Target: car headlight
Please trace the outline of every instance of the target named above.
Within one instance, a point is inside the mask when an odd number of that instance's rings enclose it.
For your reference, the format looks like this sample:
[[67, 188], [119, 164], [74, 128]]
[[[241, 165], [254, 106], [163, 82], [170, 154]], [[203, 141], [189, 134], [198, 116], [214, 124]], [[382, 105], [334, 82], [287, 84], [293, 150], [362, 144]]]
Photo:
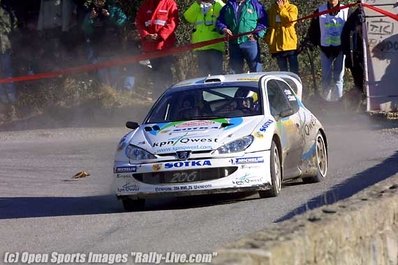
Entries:
[[238, 139], [219, 147], [217, 150], [219, 154], [232, 153], [239, 152], [243, 151], [249, 147], [253, 141], [254, 137], [251, 135]]
[[125, 150], [125, 153], [128, 158], [132, 160], [140, 160], [155, 159], [156, 157], [152, 154], [143, 149], [133, 145], [128, 145]]

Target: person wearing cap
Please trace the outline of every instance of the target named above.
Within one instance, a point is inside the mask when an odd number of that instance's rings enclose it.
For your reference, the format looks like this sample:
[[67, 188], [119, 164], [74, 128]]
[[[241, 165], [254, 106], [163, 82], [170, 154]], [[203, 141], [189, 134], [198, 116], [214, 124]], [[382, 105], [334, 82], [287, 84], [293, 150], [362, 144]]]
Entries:
[[[149, 54], [153, 52], [164, 51], [174, 47], [176, 43], [176, 38], [175, 31], [179, 22], [178, 15], [178, 8], [176, 2], [173, 0], [144, 0], [138, 9], [136, 15], [135, 24], [141, 40], [142, 47], [142, 51]], [[175, 60], [174, 56], [166, 56], [168, 55], [150, 60], [154, 79], [154, 86], [153, 95], [155, 98], [161, 94], [166, 88], [172, 84], [173, 80], [172, 66]]]
[[267, 28], [267, 14], [263, 5], [257, 0], [228, 0], [225, 6], [221, 9], [220, 14], [215, 25], [219, 31], [224, 33], [225, 37], [229, 40], [229, 45], [230, 67], [232, 73], [243, 73], [244, 61], [246, 61], [250, 72], [258, 72], [262, 71], [261, 54], [260, 48], [258, 40], [264, 36]]
[[298, 40], [295, 27], [296, 21], [298, 17], [298, 9], [296, 5], [290, 3], [289, 0], [276, 0], [267, 11], [269, 28], [268, 28], [265, 40], [268, 45], [271, 54], [273, 58], [276, 58], [278, 66], [281, 71], [289, 71], [298, 74], [299, 70], [299, 65], [297, 55]]
[[[216, 30], [215, 25], [217, 19], [220, 13], [221, 8], [225, 5], [222, 0], [197, 0], [184, 12], [183, 16], [187, 22], [194, 25], [191, 42], [196, 43], [221, 38], [223, 35]], [[200, 76], [205, 76], [209, 74], [215, 75], [216, 74], [223, 74], [223, 54], [225, 50], [225, 45], [223, 41], [217, 43], [194, 49], [197, 58], [198, 66], [198, 72]]]

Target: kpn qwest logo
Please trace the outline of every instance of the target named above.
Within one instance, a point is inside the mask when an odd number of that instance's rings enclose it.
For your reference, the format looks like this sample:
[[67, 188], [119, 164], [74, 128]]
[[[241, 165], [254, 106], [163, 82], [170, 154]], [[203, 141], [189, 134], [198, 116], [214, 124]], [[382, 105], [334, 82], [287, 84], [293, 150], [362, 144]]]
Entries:
[[217, 143], [218, 138], [200, 138], [202, 137], [194, 138], [183, 137], [176, 139], [172, 139], [160, 142], [154, 142], [152, 145], [152, 147], [160, 147], [174, 145], [179, 144], [183, 144], [202, 143]]

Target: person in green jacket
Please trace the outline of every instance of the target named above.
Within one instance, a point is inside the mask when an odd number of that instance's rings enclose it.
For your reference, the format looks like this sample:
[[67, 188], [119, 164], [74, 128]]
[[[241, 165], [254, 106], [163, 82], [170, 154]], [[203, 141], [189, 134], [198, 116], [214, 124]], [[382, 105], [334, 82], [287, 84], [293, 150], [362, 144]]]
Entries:
[[260, 46], [258, 40], [264, 36], [268, 25], [267, 14], [263, 5], [259, 0], [228, 0], [225, 6], [221, 9], [220, 14], [215, 25], [219, 31], [224, 33], [225, 37], [229, 39], [229, 45], [230, 67], [232, 73], [242, 73], [244, 70], [244, 61], [246, 61], [250, 72], [261, 72], [263, 69], [261, 61], [261, 55]]
[[299, 70], [299, 65], [297, 55], [298, 40], [295, 27], [296, 21], [298, 17], [298, 9], [296, 5], [290, 3], [289, 0], [276, 0], [267, 11], [268, 17], [268, 22], [269, 26], [265, 40], [269, 47], [269, 50], [273, 58], [276, 58], [280, 71], [290, 71], [298, 74]]
[[[225, 5], [222, 0], [197, 0], [183, 13], [184, 17], [187, 22], [194, 25], [191, 42], [196, 43], [215, 39], [223, 37], [223, 35], [219, 33], [215, 27], [216, 21], [220, 13], [221, 8]], [[194, 49], [197, 58], [198, 68], [198, 72], [200, 76], [205, 76], [209, 74], [214, 75], [223, 73], [223, 54], [225, 50], [224, 42], [219, 42], [214, 44]]]

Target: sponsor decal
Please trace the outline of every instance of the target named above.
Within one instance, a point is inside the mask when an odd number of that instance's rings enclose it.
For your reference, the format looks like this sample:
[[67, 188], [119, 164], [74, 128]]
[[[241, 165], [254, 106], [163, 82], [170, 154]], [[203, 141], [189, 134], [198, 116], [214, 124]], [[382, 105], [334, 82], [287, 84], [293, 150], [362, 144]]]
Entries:
[[206, 166], [210, 166], [212, 165], [210, 160], [206, 160], [202, 161], [184, 161], [165, 163], [164, 165], [166, 169], [176, 168], [189, 167], [195, 167]]
[[223, 118], [211, 120], [195, 121], [179, 121], [167, 123], [155, 124], [149, 128], [148, 132], [153, 135], [156, 135], [160, 133], [186, 132], [198, 131], [202, 131], [212, 129], [220, 129], [222, 124], [231, 124], [231, 125], [224, 127], [223, 130], [227, 130], [237, 126], [243, 122], [243, 118], [239, 117], [233, 118]]
[[264, 138], [264, 134], [263, 134], [259, 132], [255, 132], [254, 135], [255, 138], [261, 138], [259, 139]]
[[199, 184], [197, 185], [193, 185], [193, 189], [195, 190], [200, 189], [205, 189], [212, 188], [212, 185], [210, 184]]
[[232, 181], [233, 184], [238, 185], [253, 184], [258, 183], [262, 183], [264, 178], [256, 176], [250, 176], [247, 172], [246, 174], [240, 177], [239, 177]]
[[137, 184], [133, 183], [127, 183], [122, 186], [117, 188], [118, 192], [132, 192], [139, 191], [139, 186]]
[[183, 145], [185, 146], [176, 146], [161, 148], [157, 150], [157, 153], [168, 153], [175, 152], [188, 149], [191, 150], [212, 150], [212, 146], [204, 145], [187, 146]]
[[195, 184], [193, 185], [175, 186], [173, 186], [173, 191], [182, 191], [199, 190], [208, 189], [212, 188], [212, 184]]
[[129, 174], [119, 173], [117, 175], [116, 173], [116, 178], [128, 178], [133, 177], [133, 174]]
[[309, 135], [311, 130], [315, 127], [316, 123], [316, 121], [315, 117], [311, 115], [310, 121], [309, 122], [305, 124], [304, 129], [306, 135]]
[[269, 126], [273, 123], [273, 120], [270, 119], [264, 123], [260, 128], [259, 131], [261, 132], [265, 132]]
[[176, 138], [165, 141], [159, 142], [154, 142], [152, 145], [152, 147], [161, 147], [170, 145], [183, 144], [202, 143], [217, 143], [218, 138], [204, 138], [198, 137], [192, 138], [184, 136], [181, 137], [176, 139]]
[[155, 190], [155, 192], [166, 192], [173, 191], [173, 188], [171, 187], [156, 187]]
[[161, 170], [162, 166], [161, 164], [154, 164], [153, 166], [152, 164], [152, 169], [153, 171], [157, 171]]
[[[175, 126], [177, 128], [195, 127], [207, 126], [211, 126], [217, 124], [215, 121], [209, 120], [197, 120], [193, 121], [187, 121]], [[217, 128], [219, 128], [218, 126]]]
[[234, 164], [243, 164], [260, 163], [264, 163], [264, 158], [262, 157], [241, 157], [243, 158], [239, 158], [231, 159], [231, 163]]
[[137, 170], [137, 166], [126, 166], [122, 167], [118, 167], [114, 168], [114, 173], [121, 173], [136, 172]]

